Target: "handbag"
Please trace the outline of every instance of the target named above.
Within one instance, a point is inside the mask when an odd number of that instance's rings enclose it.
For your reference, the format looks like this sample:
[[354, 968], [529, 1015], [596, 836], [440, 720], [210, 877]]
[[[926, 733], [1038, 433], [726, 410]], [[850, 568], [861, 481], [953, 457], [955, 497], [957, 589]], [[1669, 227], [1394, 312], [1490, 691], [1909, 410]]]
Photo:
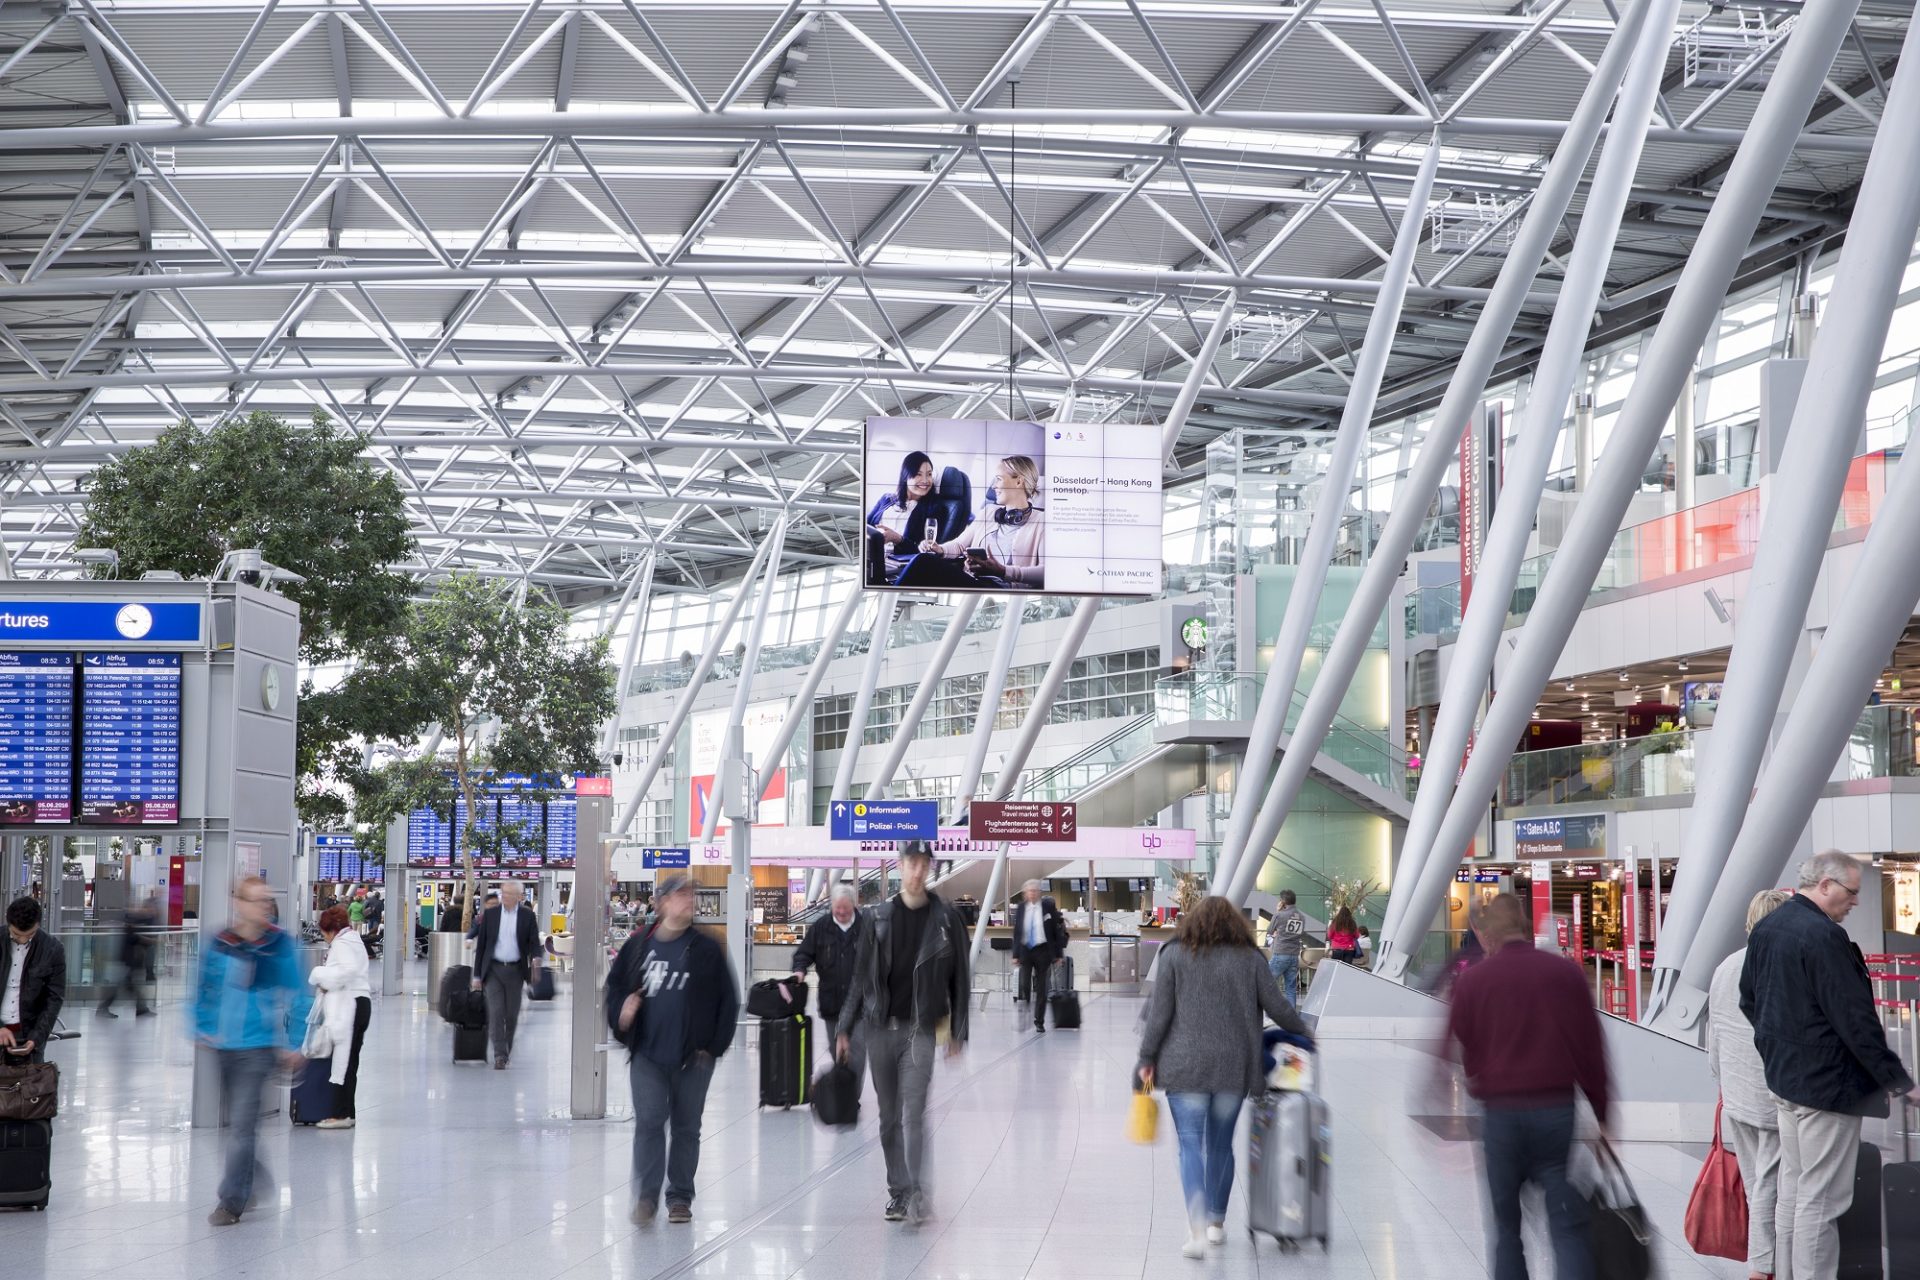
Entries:
[[860, 1084], [858, 1074], [847, 1064], [836, 1062], [814, 1079], [810, 1095], [810, 1102], [816, 1120], [824, 1126], [840, 1129], [852, 1128], [858, 1122], [860, 1106]]
[[1745, 1261], [1748, 1241], [1748, 1202], [1736, 1155], [1724, 1147], [1721, 1129], [1722, 1101], [1717, 1101], [1712, 1144], [1689, 1198], [1684, 1220], [1684, 1235], [1691, 1248], [1699, 1255]]
[[746, 1011], [751, 1016], [766, 1019], [781, 1019], [803, 1013], [806, 1007], [808, 988], [805, 984], [788, 979], [768, 979], [754, 984], [747, 990]]
[[56, 1116], [58, 1109], [58, 1069], [56, 1064], [47, 1062], [13, 1065], [0, 1060], [0, 1120], [15, 1121], [50, 1120]]
[[1143, 1145], [1151, 1145], [1157, 1140], [1159, 1108], [1150, 1091], [1136, 1088], [1132, 1095], [1129, 1113], [1126, 1125], [1126, 1137], [1131, 1142]]
[[1591, 1215], [1590, 1238], [1595, 1280], [1648, 1280], [1654, 1274], [1650, 1243], [1651, 1233], [1643, 1207], [1611, 1145], [1603, 1138], [1595, 1145], [1599, 1176], [1588, 1194]]
[[325, 1021], [324, 998], [313, 1000], [309, 1013], [301, 1049], [303, 1056], [310, 1059], [329, 1058], [333, 1053], [333, 1039]]

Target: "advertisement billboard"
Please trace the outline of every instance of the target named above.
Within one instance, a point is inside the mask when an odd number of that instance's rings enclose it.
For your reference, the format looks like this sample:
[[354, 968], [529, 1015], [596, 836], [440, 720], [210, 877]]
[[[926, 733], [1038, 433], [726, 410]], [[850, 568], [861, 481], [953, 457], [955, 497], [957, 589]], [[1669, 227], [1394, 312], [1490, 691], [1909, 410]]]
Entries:
[[[730, 710], [724, 707], [696, 713], [690, 721], [689, 782], [689, 830], [696, 838], [704, 828], [709, 806], [717, 803], [716, 790], [730, 716]], [[784, 761], [767, 760], [787, 709], [786, 699], [776, 699], [748, 704], [743, 721], [745, 753], [764, 781], [770, 767], [774, 775], [762, 798], [756, 828], [785, 826], [786, 780]], [[723, 815], [715, 828], [716, 835], [729, 829]]]
[[1087, 424], [869, 417], [863, 453], [863, 583], [875, 590], [1026, 592], [1066, 595], [1153, 595], [1161, 589], [1162, 476], [1160, 426], [1153, 424]]

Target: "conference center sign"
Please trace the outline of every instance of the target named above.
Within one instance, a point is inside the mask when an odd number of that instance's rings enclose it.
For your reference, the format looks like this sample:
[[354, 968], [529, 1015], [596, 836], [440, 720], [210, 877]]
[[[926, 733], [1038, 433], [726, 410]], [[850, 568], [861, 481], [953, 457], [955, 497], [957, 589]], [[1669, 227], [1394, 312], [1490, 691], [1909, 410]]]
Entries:
[[1154, 424], [1092, 424], [875, 417], [867, 419], [863, 458], [863, 583], [874, 590], [1152, 596], [1162, 588], [1162, 511], [1161, 428]]

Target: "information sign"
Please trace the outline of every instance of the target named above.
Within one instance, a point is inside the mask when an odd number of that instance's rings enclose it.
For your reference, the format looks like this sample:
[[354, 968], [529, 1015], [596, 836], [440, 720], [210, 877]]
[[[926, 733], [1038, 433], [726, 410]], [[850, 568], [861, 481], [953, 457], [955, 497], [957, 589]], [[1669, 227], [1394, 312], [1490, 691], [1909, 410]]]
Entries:
[[76, 666], [70, 653], [0, 653], [0, 824], [60, 823], [70, 821], [72, 808], [72, 733]]
[[181, 721], [181, 657], [171, 653], [88, 653], [82, 654], [79, 821], [104, 824], [161, 824], [178, 822]]
[[1077, 839], [1077, 805], [1071, 802], [999, 802], [977, 801], [969, 807], [969, 836], [975, 840], [1001, 840], [1035, 842], [1071, 842]]
[[907, 800], [903, 801], [837, 801], [830, 806], [830, 839], [835, 840], [932, 840], [938, 837], [938, 803], [930, 800]]
[[642, 869], [660, 869], [687, 868], [690, 863], [690, 849], [686, 847], [654, 847], [641, 849], [641, 861]]

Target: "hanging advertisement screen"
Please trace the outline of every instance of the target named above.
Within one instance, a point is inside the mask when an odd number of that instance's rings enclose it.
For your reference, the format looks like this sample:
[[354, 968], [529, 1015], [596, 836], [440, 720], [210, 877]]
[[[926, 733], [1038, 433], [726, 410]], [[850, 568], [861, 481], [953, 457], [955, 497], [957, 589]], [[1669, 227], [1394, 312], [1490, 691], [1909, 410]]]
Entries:
[[[692, 717], [689, 759], [689, 824], [691, 836], [697, 837], [703, 831], [709, 807], [720, 803], [716, 793], [731, 711], [724, 707], [697, 713]], [[745, 754], [763, 781], [771, 767], [773, 776], [762, 797], [756, 827], [785, 826], [786, 778], [784, 762], [767, 759], [788, 709], [784, 698], [748, 704], [743, 721]], [[729, 825], [723, 815], [715, 828], [716, 835], [727, 830]]]
[[1160, 427], [1155, 424], [1083, 424], [875, 417], [867, 420], [863, 459], [863, 583], [875, 590], [1026, 592], [1066, 595], [1152, 595], [1160, 591], [1163, 502]]

